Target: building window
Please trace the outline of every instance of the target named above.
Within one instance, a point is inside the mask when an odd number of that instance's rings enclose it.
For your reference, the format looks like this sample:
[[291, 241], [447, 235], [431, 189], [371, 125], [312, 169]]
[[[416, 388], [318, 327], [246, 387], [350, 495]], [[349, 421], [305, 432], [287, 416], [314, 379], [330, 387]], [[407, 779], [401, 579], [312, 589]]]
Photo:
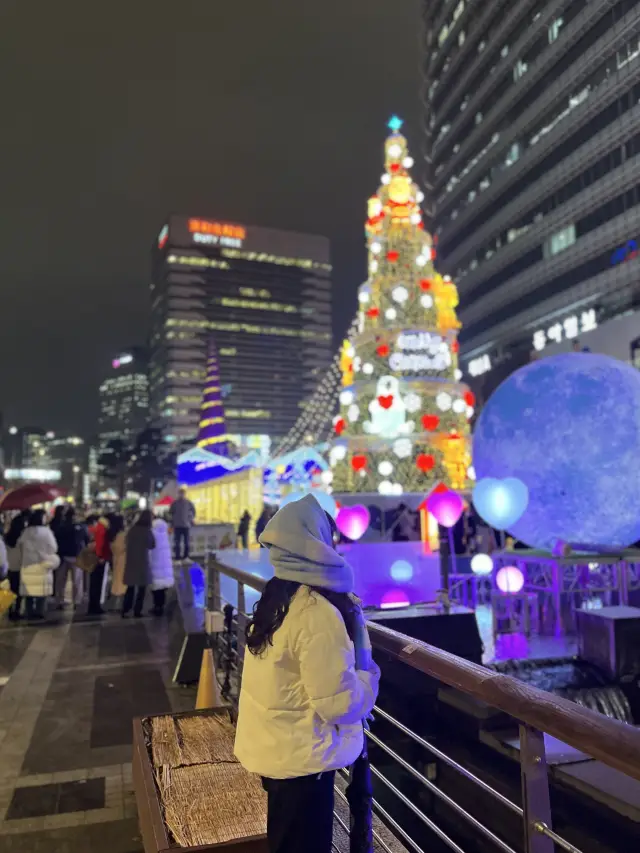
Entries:
[[483, 116], [482, 112], [477, 112], [475, 118], [475, 122], [476, 126], [480, 125], [481, 124], [483, 120]]
[[464, 30], [461, 30], [458, 36], [458, 45], [461, 46], [463, 45], [466, 37], [465, 34]]
[[521, 155], [521, 151], [520, 144], [516, 142], [512, 144], [509, 150], [504, 164], [508, 167], [514, 164], [519, 159]]
[[528, 69], [528, 64], [520, 58], [514, 68], [513, 75], [516, 82], [525, 74]]
[[548, 38], [550, 44], [554, 42], [558, 39], [561, 29], [564, 23], [563, 17], [559, 17], [561, 18], [556, 19], [549, 25], [548, 32]]
[[453, 22], [457, 21], [462, 14], [464, 10], [465, 4], [465, 0], [460, 0], [453, 13]]
[[442, 28], [439, 34], [438, 38], [438, 42], [439, 46], [442, 46], [446, 40], [449, 33], [449, 27], [446, 23]]
[[576, 242], [576, 231], [575, 224], [571, 224], [552, 235], [545, 243], [545, 256], [548, 257], [555, 255], [568, 248]]
[[501, 54], [500, 54], [502, 58], [506, 58], [509, 52], [509, 46], [508, 44], [503, 46], [501, 50]]

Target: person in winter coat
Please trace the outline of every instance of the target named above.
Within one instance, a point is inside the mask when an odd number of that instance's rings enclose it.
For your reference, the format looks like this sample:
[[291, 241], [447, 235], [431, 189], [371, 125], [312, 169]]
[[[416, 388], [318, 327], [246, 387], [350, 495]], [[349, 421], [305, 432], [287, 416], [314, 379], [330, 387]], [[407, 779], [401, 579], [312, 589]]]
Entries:
[[261, 513], [255, 525], [255, 531], [256, 539], [259, 540], [271, 516], [270, 508], [265, 504]]
[[330, 853], [332, 845], [334, 775], [336, 770], [352, 764], [361, 756], [364, 744], [363, 721], [372, 710], [377, 694], [380, 671], [372, 659], [365, 621], [357, 599], [352, 596], [353, 576], [351, 568], [335, 549], [336, 525], [310, 494], [279, 509], [262, 534], [261, 542], [267, 549], [276, 576], [268, 582], [248, 627], [235, 747], [237, 759], [249, 771], [261, 775], [268, 798], [268, 842], [271, 853]]
[[95, 548], [97, 560], [97, 565], [90, 575], [89, 584], [89, 596], [88, 615], [102, 615], [106, 612], [102, 607], [102, 598], [106, 565], [111, 559], [111, 550], [108, 538], [108, 532], [110, 523], [107, 517], [90, 516], [87, 520], [88, 531]]
[[246, 509], [240, 519], [237, 534], [241, 541], [242, 548], [246, 550], [248, 549], [248, 541], [251, 518], [251, 514]]
[[63, 508], [64, 514], [61, 519], [54, 516], [50, 526], [56, 539], [60, 561], [60, 567], [54, 571], [54, 594], [57, 607], [63, 609], [65, 601], [65, 592], [68, 574], [71, 574], [74, 606], [78, 606], [82, 602], [83, 594], [83, 573], [76, 563], [78, 555], [88, 541], [88, 537], [82, 525], [76, 523], [74, 507]]
[[126, 535], [126, 558], [124, 576], [124, 582], [127, 587], [123, 602], [122, 617], [126, 618], [133, 607], [135, 617], [141, 617], [145, 598], [146, 589], [151, 581], [151, 569], [149, 552], [155, 548], [155, 540], [152, 530], [153, 517], [151, 511], [144, 509]]
[[110, 542], [111, 556], [112, 579], [111, 584], [111, 594], [116, 597], [120, 597], [126, 594], [126, 587], [124, 581], [124, 577], [126, 557], [126, 537], [124, 519], [121, 515], [114, 515], [110, 522], [108, 534], [108, 538]]
[[174, 585], [173, 565], [168, 523], [160, 518], [156, 518], [153, 523], [153, 533], [155, 540], [155, 548], [150, 552], [151, 574], [151, 583], [153, 598], [153, 616], [163, 616], [166, 599], [166, 591]]
[[[174, 531], [174, 536], [175, 560], [188, 559], [190, 548], [190, 530], [194, 523], [196, 514], [195, 508], [193, 504], [187, 497], [186, 489], [182, 488], [179, 491], [179, 496], [172, 504], [170, 510], [171, 523]], [[183, 543], [184, 553], [182, 553], [181, 545]]]
[[18, 542], [21, 558], [21, 594], [26, 597], [26, 611], [28, 619], [44, 619], [46, 599], [53, 593], [53, 570], [59, 566], [60, 561], [58, 556], [56, 539], [49, 527], [45, 526], [46, 515], [44, 510], [34, 510], [30, 515], [28, 525], [21, 535]]
[[20, 550], [18, 547], [18, 541], [27, 524], [29, 513], [24, 511], [12, 519], [7, 533], [5, 537], [5, 543], [7, 551], [8, 575], [10, 589], [17, 597], [9, 612], [9, 620], [16, 621], [21, 618], [21, 600], [20, 590], [21, 556]]

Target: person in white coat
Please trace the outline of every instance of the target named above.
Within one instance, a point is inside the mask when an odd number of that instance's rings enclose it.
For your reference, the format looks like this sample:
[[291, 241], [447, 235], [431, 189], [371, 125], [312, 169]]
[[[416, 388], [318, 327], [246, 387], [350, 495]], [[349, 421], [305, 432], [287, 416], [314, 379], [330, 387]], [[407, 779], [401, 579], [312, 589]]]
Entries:
[[268, 840], [270, 853], [331, 853], [333, 820], [333, 790], [335, 771], [353, 764], [362, 753], [364, 742], [363, 720], [371, 713], [377, 694], [380, 671], [371, 658], [371, 649], [360, 604], [353, 596], [353, 572], [336, 550], [337, 531], [333, 521], [310, 494], [285, 506], [271, 519], [259, 540], [267, 549], [276, 576], [268, 582], [248, 627], [235, 747], [235, 753], [244, 768], [261, 776], [268, 799]]
[[173, 565], [168, 523], [160, 518], [156, 518], [153, 523], [153, 533], [155, 540], [155, 548], [150, 552], [151, 570], [151, 585], [154, 605], [152, 612], [154, 616], [163, 616], [167, 589], [173, 587], [174, 583]]
[[26, 614], [28, 619], [39, 620], [44, 619], [46, 599], [53, 594], [53, 572], [60, 564], [55, 536], [49, 527], [45, 525], [46, 515], [45, 510], [34, 510], [30, 515], [27, 528], [23, 531], [18, 542], [21, 559], [20, 592], [26, 599]]

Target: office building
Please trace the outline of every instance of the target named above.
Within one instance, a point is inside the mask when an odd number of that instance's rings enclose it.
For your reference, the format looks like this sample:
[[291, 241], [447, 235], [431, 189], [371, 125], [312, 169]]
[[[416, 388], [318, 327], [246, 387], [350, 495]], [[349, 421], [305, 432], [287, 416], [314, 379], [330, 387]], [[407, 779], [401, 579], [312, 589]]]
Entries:
[[147, 427], [149, 414], [148, 371], [148, 361], [146, 351], [138, 347], [134, 347], [116, 356], [112, 361], [109, 373], [100, 386], [99, 444], [101, 452], [112, 440], [119, 439], [130, 443]]
[[579, 348], [581, 339], [609, 319], [635, 308], [640, 304], [640, 264], [637, 241], [640, 235], [640, 0], [525, 0], [484, 3], [462, 0], [434, 3], [425, 0], [426, 183], [442, 272], [452, 275], [460, 290], [462, 365], [473, 379], [503, 373], [564, 342]]
[[166, 442], [180, 448], [196, 442], [209, 342], [213, 336], [219, 360], [221, 388], [225, 408], [227, 430], [232, 441], [245, 448], [262, 448], [271, 440], [284, 436], [298, 418], [302, 401], [312, 392], [331, 361], [331, 291], [329, 241], [323, 237], [229, 223], [218, 220], [170, 216], [153, 249], [152, 318], [150, 369], [150, 398], [153, 423], [162, 429]]

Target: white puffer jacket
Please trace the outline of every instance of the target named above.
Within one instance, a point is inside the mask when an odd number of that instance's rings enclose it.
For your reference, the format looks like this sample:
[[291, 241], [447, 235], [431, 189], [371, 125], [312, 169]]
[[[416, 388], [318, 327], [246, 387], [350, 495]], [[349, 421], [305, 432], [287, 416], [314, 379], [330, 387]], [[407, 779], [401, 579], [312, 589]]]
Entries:
[[57, 568], [60, 564], [55, 536], [48, 526], [29, 526], [22, 533], [17, 545], [21, 556], [21, 594], [25, 596], [44, 597], [51, 595], [53, 590], [52, 579], [52, 570]]
[[303, 585], [292, 599], [288, 614], [273, 637], [273, 644], [258, 658], [246, 650], [245, 655], [235, 747], [235, 753], [244, 768], [267, 778], [283, 779], [315, 774], [348, 766], [356, 760], [363, 748], [363, 720], [373, 708], [377, 694], [380, 671], [374, 663], [369, 671], [356, 671], [353, 645], [350, 641], [340, 612], [323, 597]]
[[162, 519], [157, 518], [153, 523], [153, 533], [155, 540], [155, 548], [150, 551], [150, 561], [152, 582], [151, 584], [152, 590], [166, 589], [174, 586], [174, 579], [171, 546], [167, 523]]

